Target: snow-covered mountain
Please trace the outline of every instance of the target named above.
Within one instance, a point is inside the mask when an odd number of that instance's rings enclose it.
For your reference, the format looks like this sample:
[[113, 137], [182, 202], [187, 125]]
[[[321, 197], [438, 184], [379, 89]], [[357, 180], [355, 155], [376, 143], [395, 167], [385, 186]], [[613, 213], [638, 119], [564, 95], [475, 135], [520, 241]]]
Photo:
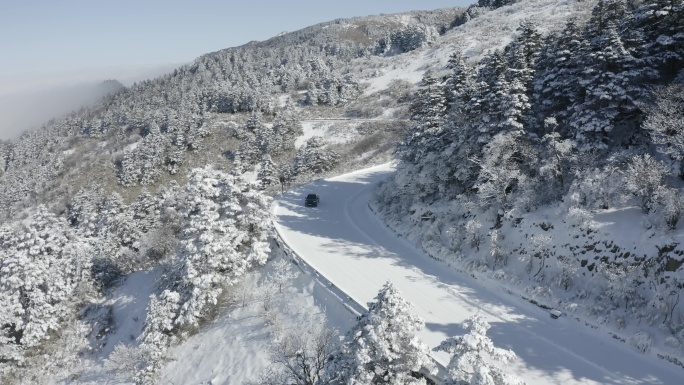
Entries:
[[[470, 7], [337, 20], [205, 55], [167, 75], [139, 83], [0, 146], [0, 377], [3, 383], [311, 383], [372, 382], [383, 378], [406, 384], [426, 374], [431, 381], [491, 379], [492, 383], [515, 383], [514, 373], [529, 383], [675, 383], [684, 377], [684, 318], [681, 234], [681, 136], [684, 52], [684, 7], [681, 1], [482, 1]], [[561, 328], [557, 336], [545, 328], [531, 348], [506, 334], [534, 327]], [[297, 207], [299, 196], [314, 189], [323, 192], [319, 209]], [[367, 171], [331, 177], [386, 162], [383, 182]], [[509, 362], [513, 355], [490, 344], [514, 349], [522, 359], [496, 370], [493, 361]], [[387, 238], [393, 265], [408, 269], [397, 272], [373, 263], [386, 259]], [[467, 304], [436, 318], [455, 298]], [[357, 286], [344, 280], [348, 272], [365, 275]], [[350, 200], [351, 187], [363, 189], [364, 201]], [[374, 221], [375, 230], [351, 229], [361, 221]], [[413, 271], [429, 282], [411, 286]], [[488, 348], [467, 350], [470, 338]], [[459, 338], [456, 326], [464, 321], [467, 335]], [[563, 314], [557, 321], [546, 316], [552, 308]], [[494, 361], [474, 359], [487, 349]], [[430, 374], [435, 359], [441, 371]], [[384, 333], [394, 321], [395, 333]]]

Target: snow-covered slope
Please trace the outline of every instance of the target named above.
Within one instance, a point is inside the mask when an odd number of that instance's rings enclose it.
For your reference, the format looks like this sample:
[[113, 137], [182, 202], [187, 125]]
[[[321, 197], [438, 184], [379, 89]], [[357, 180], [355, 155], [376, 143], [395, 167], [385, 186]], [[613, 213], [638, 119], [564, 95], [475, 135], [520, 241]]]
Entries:
[[364, 79], [369, 86], [363, 93], [369, 95], [386, 89], [392, 80], [402, 79], [416, 84], [420, 81], [426, 70], [440, 71], [444, 69], [451, 54], [459, 51], [474, 65], [486, 54], [498, 49], [502, 49], [517, 36], [516, 30], [523, 21], [533, 21], [541, 34], [545, 35], [553, 31], [558, 31], [570, 20], [582, 21], [587, 18], [596, 3], [596, 0], [579, 1], [575, 0], [521, 0], [511, 5], [489, 11], [449, 31], [425, 49], [418, 49], [401, 55], [384, 57], [371, 57], [369, 67], [374, 69]]
[[[431, 349], [448, 337], [463, 334], [459, 324], [472, 315], [483, 314], [493, 326], [489, 334], [496, 345], [514, 350], [521, 359], [509, 368], [529, 384], [676, 384], [684, 382], [684, 373], [673, 366], [650, 356], [641, 355], [629, 347], [566, 316], [556, 320], [549, 317], [549, 313], [523, 300], [510, 295], [496, 285], [490, 285], [452, 271], [444, 265], [429, 258], [405, 240], [398, 237], [373, 215], [368, 203], [374, 184], [391, 174], [391, 167], [386, 165], [312, 183], [286, 194], [277, 200], [274, 211], [277, 216], [277, 231], [297, 254], [357, 303], [369, 302], [385, 282], [390, 280], [415, 307], [414, 312], [424, 318], [426, 326], [421, 336]], [[316, 192], [322, 197], [319, 208], [305, 208], [301, 201], [307, 192]], [[444, 365], [449, 361], [447, 357], [436, 353], [435, 358]]]

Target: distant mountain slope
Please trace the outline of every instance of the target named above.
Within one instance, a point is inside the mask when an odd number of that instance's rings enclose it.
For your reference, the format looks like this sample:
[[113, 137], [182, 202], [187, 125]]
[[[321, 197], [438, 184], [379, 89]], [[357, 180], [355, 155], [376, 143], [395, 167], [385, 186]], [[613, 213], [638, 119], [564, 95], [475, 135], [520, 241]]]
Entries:
[[[207, 135], [213, 132], [221, 136], [232, 134], [214, 127], [223, 114], [249, 113], [257, 112], [272, 116], [281, 108], [279, 101], [282, 95], [292, 93], [293, 101], [307, 105], [341, 105], [358, 97], [360, 84], [350, 66], [351, 59], [373, 54], [381, 37], [390, 37], [395, 29], [402, 31], [433, 31], [450, 23], [460, 11], [453, 9], [436, 11], [343, 20], [320, 24], [268, 40], [204, 55], [191, 64], [179, 68], [172, 73], [149, 81], [144, 81], [107, 98], [102, 104], [84, 109], [49, 124], [43, 129], [29, 133], [19, 140], [5, 144], [0, 150], [4, 182], [0, 186], [0, 210], [7, 215], [13, 208], [28, 204], [28, 194], [17, 192], [18, 181], [32, 192], [32, 198], [57, 190], [61, 194], [70, 189], [67, 195], [74, 194], [73, 182], [59, 188], [61, 177], [77, 170], [63, 165], [79, 165], [78, 176], [94, 172], [103, 172], [103, 182], [130, 186], [154, 184], [163, 176], [187, 171], [188, 157], [193, 157]], [[416, 48], [434, 38], [433, 34], [418, 33], [413, 39], [398, 39], [394, 44], [402, 49]], [[58, 202], [62, 199], [48, 194], [46, 201]], [[90, 147], [87, 142], [104, 141], [97, 147]], [[35, 148], [48, 149], [40, 153], [34, 152]], [[92, 161], [81, 162], [84, 155]], [[145, 141], [140, 147], [134, 143]]]

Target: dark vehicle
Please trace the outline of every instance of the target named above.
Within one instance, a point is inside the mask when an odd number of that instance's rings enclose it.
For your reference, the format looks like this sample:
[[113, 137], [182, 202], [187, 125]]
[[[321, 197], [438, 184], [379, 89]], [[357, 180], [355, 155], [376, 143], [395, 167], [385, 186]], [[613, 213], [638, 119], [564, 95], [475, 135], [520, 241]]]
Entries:
[[305, 199], [305, 206], [310, 207], [317, 207], [320, 201], [319, 196], [316, 194], [308, 194]]

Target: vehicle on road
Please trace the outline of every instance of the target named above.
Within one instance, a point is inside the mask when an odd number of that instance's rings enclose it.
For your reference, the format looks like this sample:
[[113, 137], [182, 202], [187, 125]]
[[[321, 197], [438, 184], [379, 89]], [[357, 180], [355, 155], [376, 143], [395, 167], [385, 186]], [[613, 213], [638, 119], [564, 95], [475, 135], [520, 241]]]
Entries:
[[311, 193], [306, 196], [305, 201], [305, 206], [310, 207], [317, 207], [320, 201], [319, 195]]

